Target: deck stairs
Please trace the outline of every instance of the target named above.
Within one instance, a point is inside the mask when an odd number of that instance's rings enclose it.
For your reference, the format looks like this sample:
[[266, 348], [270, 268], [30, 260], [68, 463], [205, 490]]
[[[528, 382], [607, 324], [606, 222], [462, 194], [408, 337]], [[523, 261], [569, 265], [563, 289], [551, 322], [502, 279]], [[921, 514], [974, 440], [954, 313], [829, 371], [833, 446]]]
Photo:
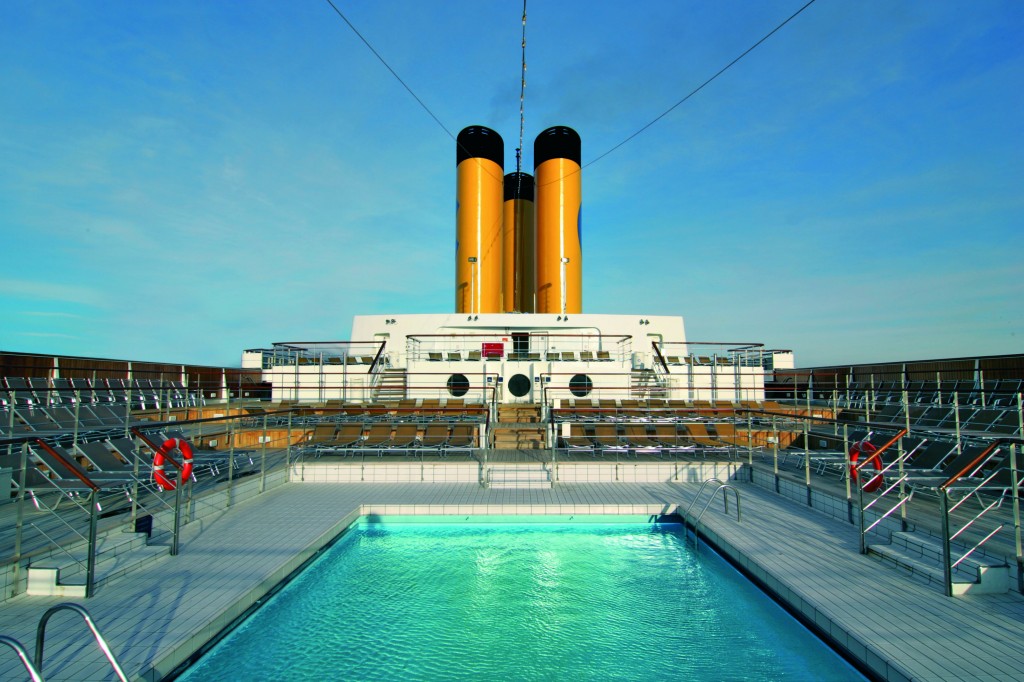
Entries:
[[373, 396], [374, 402], [395, 401], [401, 400], [406, 398], [407, 390], [407, 370], [403, 368], [385, 368], [382, 372], [379, 381], [374, 389]]
[[492, 436], [490, 446], [495, 449], [532, 450], [546, 449], [546, 425], [541, 422], [541, 406], [530, 404], [499, 405], [497, 423], [493, 424], [491, 431]]
[[[87, 544], [83, 541], [62, 550], [56, 549], [45, 555], [33, 559], [27, 570], [27, 594], [31, 596], [54, 596], [68, 598], [85, 598], [86, 584]], [[94, 588], [99, 588], [111, 580], [140, 569], [167, 555], [169, 550], [168, 546], [163, 544], [150, 544], [149, 536], [145, 533], [126, 532], [122, 529], [112, 529], [98, 534], [97, 543]]]
[[667, 397], [667, 389], [663, 382], [654, 369], [633, 369], [630, 375], [630, 396], [634, 399], [659, 399]]
[[[868, 544], [868, 554], [905, 572], [920, 580], [937, 585], [940, 589], [944, 589], [944, 573], [942, 563], [942, 544], [939, 538], [921, 531], [911, 532], [892, 532], [890, 544]], [[952, 577], [953, 596], [999, 593], [1006, 593], [1010, 586], [1010, 572], [1007, 562], [1003, 558], [973, 554], [955, 568]], [[952, 551], [954, 561], [965, 553], [966, 549], [953, 544]]]

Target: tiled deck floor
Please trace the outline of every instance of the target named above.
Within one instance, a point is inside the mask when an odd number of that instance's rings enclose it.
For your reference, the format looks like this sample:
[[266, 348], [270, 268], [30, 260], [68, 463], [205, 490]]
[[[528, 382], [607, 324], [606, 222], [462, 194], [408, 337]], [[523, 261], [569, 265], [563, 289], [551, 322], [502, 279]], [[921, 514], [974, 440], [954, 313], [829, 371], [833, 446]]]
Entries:
[[[130, 676], [154, 679], [153, 665], [164, 671], [206, 640], [261, 595], [318, 546], [344, 528], [360, 505], [373, 513], [517, 514], [659, 513], [691, 498], [698, 485], [657, 483], [563, 484], [552, 490], [486, 490], [473, 483], [433, 484], [354, 484], [292, 483], [272, 490], [225, 513], [187, 526], [179, 557], [165, 557], [148, 570], [113, 581], [86, 604]], [[739, 484], [743, 497], [743, 522], [739, 524], [715, 510], [705, 515], [706, 528], [742, 555], [740, 560], [777, 592], [804, 600], [804, 610], [857, 652], [863, 642], [871, 643], [865, 658], [876, 655], [899, 663], [889, 667], [891, 679], [1005, 680], [1024, 679], [1024, 598], [1017, 594], [947, 599], [933, 586], [922, 585], [873, 560], [857, 554], [855, 530], [749, 484]], [[80, 624], [68, 613], [53, 617], [49, 627], [44, 675], [50, 680], [110, 680], [109, 668]], [[59, 599], [21, 596], [0, 606], [0, 632], [21, 640], [31, 649], [39, 616]], [[0, 679], [23, 679], [13, 653], [0, 659]]]

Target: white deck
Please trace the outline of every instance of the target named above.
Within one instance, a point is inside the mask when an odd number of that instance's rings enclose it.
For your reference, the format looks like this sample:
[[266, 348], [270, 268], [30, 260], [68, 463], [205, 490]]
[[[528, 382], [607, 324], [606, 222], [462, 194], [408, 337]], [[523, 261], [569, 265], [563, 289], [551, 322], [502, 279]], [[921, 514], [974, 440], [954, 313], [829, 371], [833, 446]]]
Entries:
[[[180, 556], [163, 558], [146, 571], [123, 577], [98, 590], [96, 596], [85, 603], [132, 678], [158, 679], [249, 606], [360, 513], [397, 514], [654, 514], [668, 511], [695, 495], [698, 484], [642, 483], [564, 483], [548, 490], [487, 490], [473, 483], [297, 483], [284, 484], [217, 516], [186, 526]], [[1015, 593], [946, 599], [935, 586], [923, 585], [873, 559], [857, 554], [856, 530], [750, 484], [739, 483], [743, 505], [742, 524], [724, 516], [718, 504], [701, 523], [725, 544], [727, 552], [869, 664], [885, 679], [994, 680], [1024, 679], [1024, 653], [1019, 634], [1024, 628], [1024, 597]], [[68, 613], [53, 617], [48, 629], [44, 674], [48, 680], [113, 680], [107, 665], [80, 623]], [[21, 640], [31, 652], [39, 616], [60, 599], [19, 596], [0, 607], [0, 632]], [[0, 679], [23, 679], [13, 652], [0, 659]]]

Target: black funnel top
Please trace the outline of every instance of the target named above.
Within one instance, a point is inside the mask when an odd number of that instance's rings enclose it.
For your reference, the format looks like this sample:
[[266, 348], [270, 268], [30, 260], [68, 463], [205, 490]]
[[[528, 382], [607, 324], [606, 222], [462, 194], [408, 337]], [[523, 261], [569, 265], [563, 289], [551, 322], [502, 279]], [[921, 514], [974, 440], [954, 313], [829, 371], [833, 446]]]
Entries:
[[573, 160], [576, 164], [581, 164], [581, 139], [577, 132], [571, 128], [564, 126], [555, 126], [545, 130], [538, 135], [535, 141], [534, 152], [534, 168], [551, 159], [562, 158]]
[[463, 129], [457, 136], [457, 166], [463, 161], [470, 158], [485, 158], [495, 162], [502, 168], [504, 160], [504, 153], [503, 140], [497, 132], [484, 126], [470, 126]]
[[504, 201], [508, 201], [514, 199], [534, 200], [534, 177], [528, 173], [516, 172], [505, 175], [504, 180]]

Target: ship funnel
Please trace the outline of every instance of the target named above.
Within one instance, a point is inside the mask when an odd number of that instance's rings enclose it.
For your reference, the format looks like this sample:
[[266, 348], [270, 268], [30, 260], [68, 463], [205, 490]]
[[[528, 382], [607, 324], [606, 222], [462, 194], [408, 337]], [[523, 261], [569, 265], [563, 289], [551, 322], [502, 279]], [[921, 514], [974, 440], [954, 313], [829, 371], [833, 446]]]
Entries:
[[536, 223], [536, 313], [578, 314], [582, 311], [581, 187], [581, 139], [577, 132], [566, 126], [556, 126], [543, 131], [536, 139], [534, 147]]
[[471, 126], [462, 130], [457, 137], [456, 292], [455, 309], [457, 313], [497, 313], [502, 311], [503, 242], [502, 226], [503, 218], [503, 170], [504, 150], [502, 138], [494, 130], [481, 126]]
[[514, 172], [506, 175], [504, 179], [504, 193], [503, 240], [504, 244], [503, 307], [504, 312], [535, 313], [536, 260], [536, 232], [534, 202], [534, 177], [528, 173]]

